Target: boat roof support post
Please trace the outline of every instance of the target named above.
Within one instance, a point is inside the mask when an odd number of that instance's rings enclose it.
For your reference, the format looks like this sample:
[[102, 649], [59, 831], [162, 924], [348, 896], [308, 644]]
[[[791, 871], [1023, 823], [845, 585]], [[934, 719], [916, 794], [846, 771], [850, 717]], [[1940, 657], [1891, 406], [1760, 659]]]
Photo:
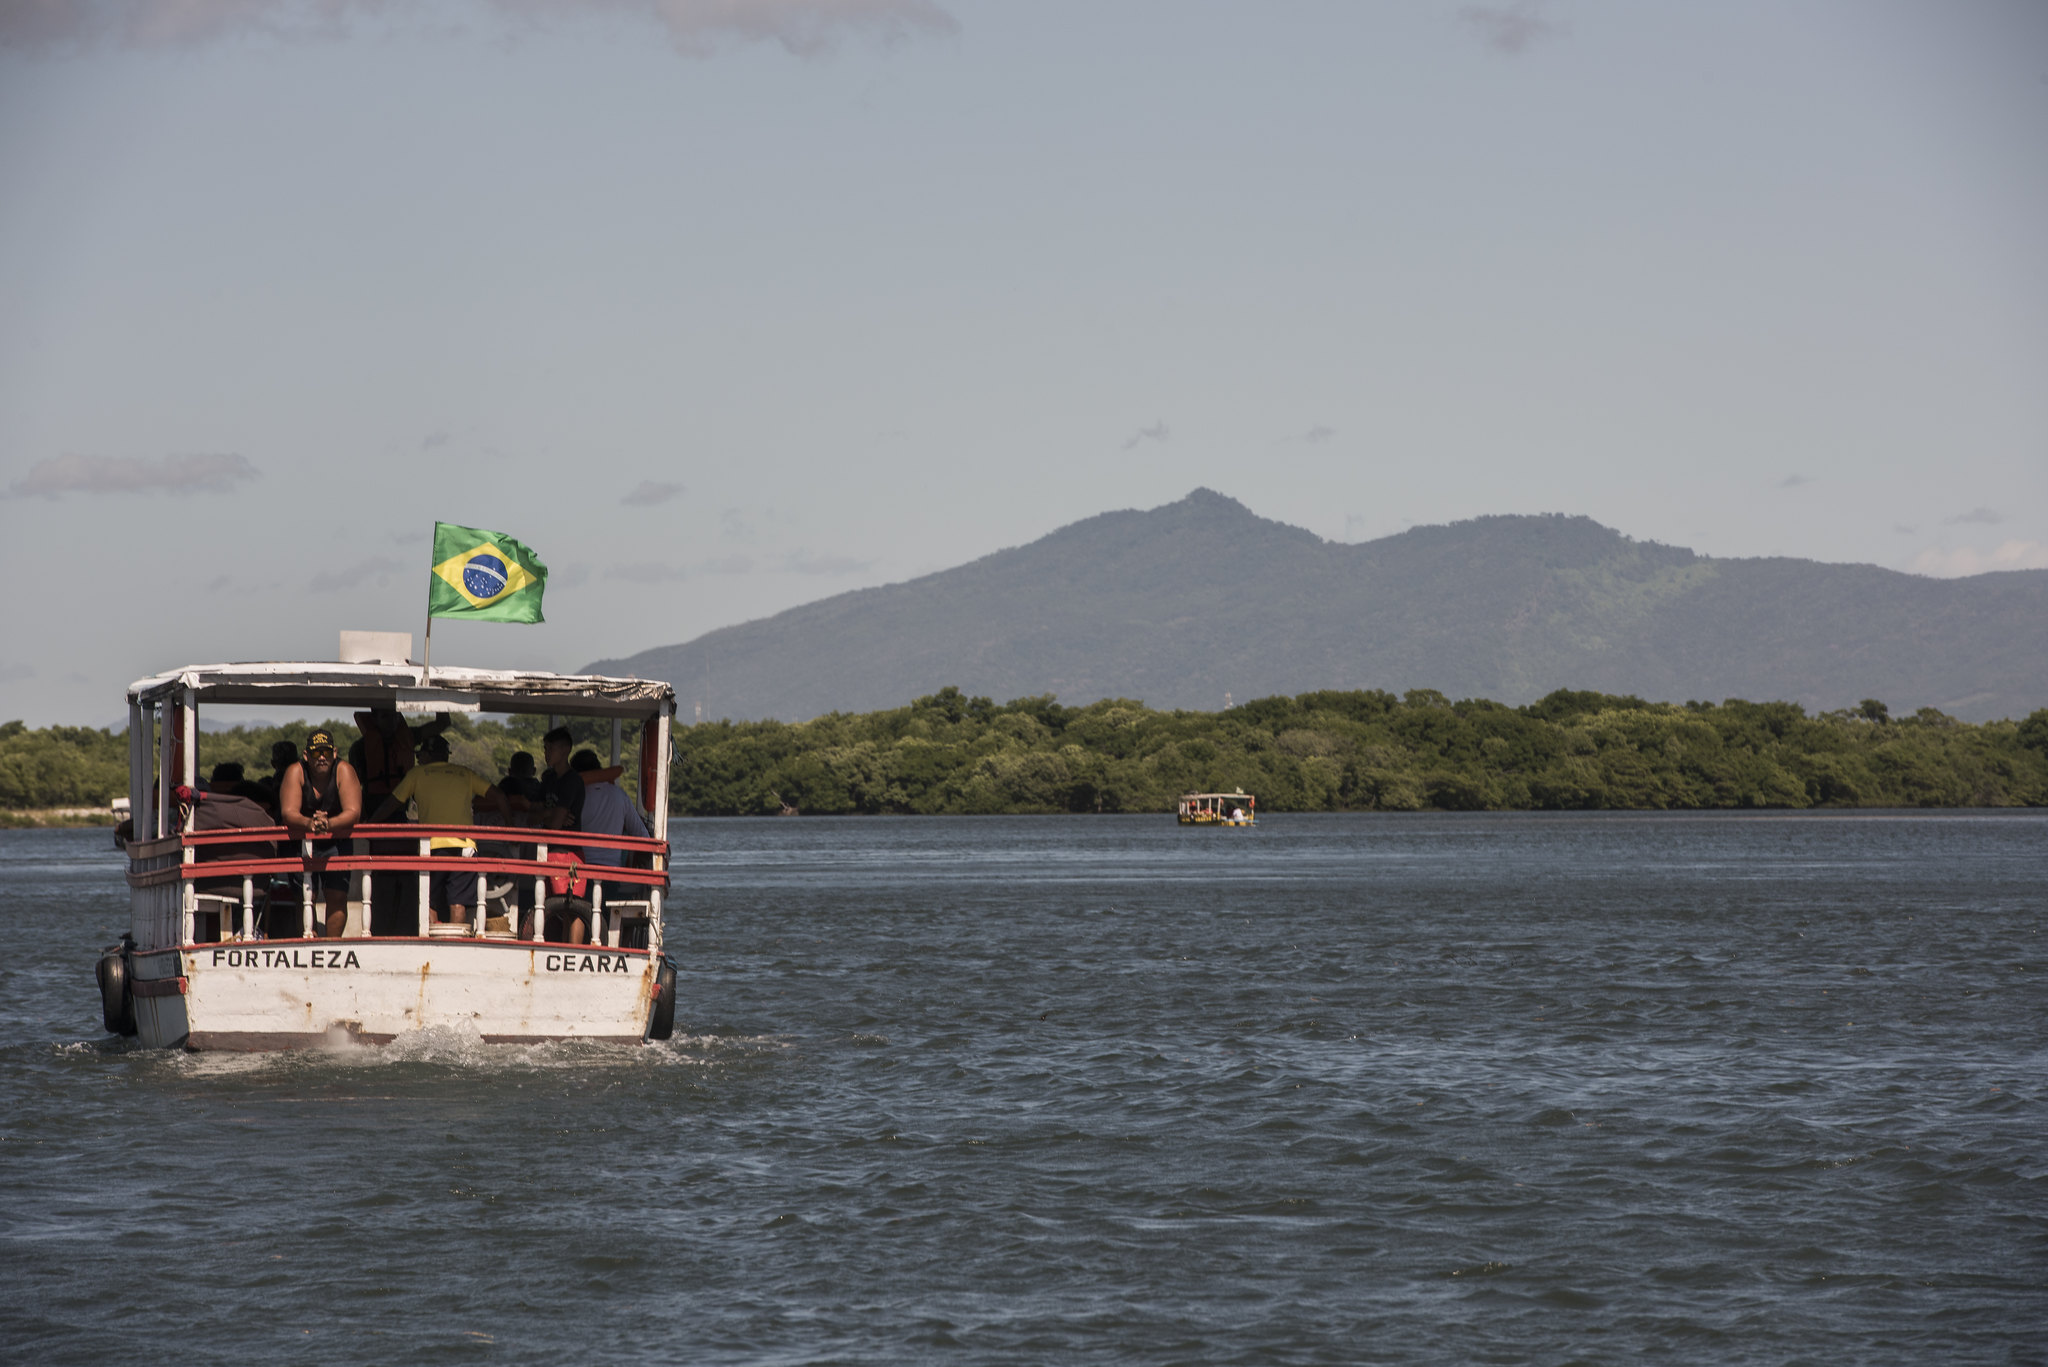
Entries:
[[172, 806], [168, 789], [174, 781], [170, 776], [176, 730], [171, 707], [167, 702], [159, 704], [157, 781], [153, 788], [156, 804], [151, 834], [156, 838], [161, 838], [171, 833], [171, 818], [169, 814]]
[[[644, 724], [656, 728], [654, 802], [649, 815], [651, 836], [666, 843], [668, 835], [669, 782], [671, 766], [672, 720], [675, 705], [672, 698], [660, 706], [655, 715]], [[663, 950], [663, 912], [665, 899], [661, 888], [649, 889], [649, 963], [658, 964]], [[656, 854], [655, 860], [666, 873], [672, 864], [672, 856]]]
[[129, 793], [131, 829], [136, 839], [144, 838], [149, 825], [149, 791], [150, 767], [147, 710], [138, 700], [131, 698], [128, 705], [129, 721]]
[[[189, 688], [182, 691], [179, 721], [180, 732], [183, 738], [182, 772], [175, 781], [187, 787], [196, 787], [198, 760], [198, 696], [195, 690]], [[190, 829], [191, 817], [187, 817], [186, 829]], [[192, 810], [196, 817], [196, 802]]]
[[[178, 721], [179, 733], [182, 738], [181, 772], [176, 781], [190, 790], [196, 788], [198, 768], [198, 692], [191, 687], [181, 691]], [[179, 891], [181, 912], [178, 921], [181, 945], [195, 943], [197, 884], [188, 878], [181, 882]], [[181, 830], [189, 833], [195, 828], [199, 804], [196, 795], [191, 805], [183, 809]], [[181, 864], [190, 865], [196, 862], [197, 850], [187, 843], [181, 851]], [[170, 796], [166, 794], [166, 807], [170, 806]]]
[[656, 727], [654, 809], [649, 815], [652, 821], [651, 832], [654, 839], [664, 841], [668, 838], [669, 785], [671, 761], [673, 702], [661, 708], [648, 724]]

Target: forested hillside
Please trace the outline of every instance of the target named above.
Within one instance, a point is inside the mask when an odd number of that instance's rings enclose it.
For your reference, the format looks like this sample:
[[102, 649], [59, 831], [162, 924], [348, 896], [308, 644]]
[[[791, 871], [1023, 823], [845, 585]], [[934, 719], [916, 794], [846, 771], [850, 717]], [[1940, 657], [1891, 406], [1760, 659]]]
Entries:
[[[1242, 788], [1257, 795], [1263, 812], [1347, 810], [1658, 809], [2048, 805], [2048, 709], [2020, 721], [1969, 725], [1928, 708], [1896, 719], [1880, 701], [1813, 717], [1789, 702], [1651, 703], [1635, 698], [1563, 690], [1519, 709], [1480, 699], [1453, 703], [1437, 692], [1328, 691], [1262, 699], [1221, 712], [1160, 711], [1126, 699], [1067, 708], [1046, 697], [998, 703], [948, 687], [901, 708], [798, 722], [709, 723], [678, 728], [670, 794], [677, 813], [691, 815], [942, 813], [1169, 812], [1182, 791]], [[101, 804], [126, 788], [125, 738], [85, 727], [29, 731], [14, 722], [0, 729], [0, 808]], [[539, 753], [539, 718], [495, 722], [455, 718], [454, 758], [495, 778], [516, 749]], [[304, 740], [304, 726], [208, 732], [201, 738], [201, 769], [237, 758], [259, 777], [273, 739]], [[605, 751], [605, 723], [581, 723], [578, 740]], [[354, 732], [335, 726], [344, 747]]]

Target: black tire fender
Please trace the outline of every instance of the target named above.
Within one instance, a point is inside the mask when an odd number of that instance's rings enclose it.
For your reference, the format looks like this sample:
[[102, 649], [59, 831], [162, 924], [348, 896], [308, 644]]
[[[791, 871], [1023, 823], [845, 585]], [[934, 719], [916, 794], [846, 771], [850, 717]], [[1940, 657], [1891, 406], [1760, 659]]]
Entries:
[[647, 1038], [654, 1040], [664, 1040], [672, 1038], [676, 1003], [676, 964], [664, 953], [656, 976], [654, 1000], [651, 1011]]
[[96, 967], [96, 976], [102, 1000], [103, 1025], [109, 1033], [127, 1036], [138, 1034], [131, 991], [128, 953], [131, 943], [125, 936], [122, 943], [104, 949]]

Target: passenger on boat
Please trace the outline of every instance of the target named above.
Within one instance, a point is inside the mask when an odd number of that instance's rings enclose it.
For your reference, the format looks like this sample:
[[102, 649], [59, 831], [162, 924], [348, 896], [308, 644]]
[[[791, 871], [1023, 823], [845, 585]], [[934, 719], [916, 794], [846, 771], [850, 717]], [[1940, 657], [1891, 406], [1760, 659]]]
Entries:
[[452, 723], [448, 713], [439, 714], [434, 721], [410, 727], [395, 709], [380, 708], [354, 713], [361, 736], [351, 749], [350, 759], [358, 768], [365, 794], [372, 799], [379, 799], [390, 794], [415, 764], [415, 749], [430, 737], [442, 735]]
[[236, 761], [224, 761], [215, 765], [210, 772], [206, 787], [210, 793], [247, 799], [261, 807], [273, 807], [271, 796], [259, 784], [247, 782], [243, 765]]
[[516, 815], [512, 824], [527, 824], [519, 816], [543, 807], [545, 803], [545, 789], [536, 775], [536, 761], [529, 752], [521, 751], [511, 756], [506, 775], [496, 785], [505, 798], [510, 811]]
[[[492, 785], [492, 796], [471, 799], [472, 820], [480, 827], [523, 827], [529, 824], [529, 812], [533, 804], [521, 794], [520, 786], [508, 775]], [[484, 903], [505, 905], [514, 916], [531, 905], [531, 879], [511, 875], [480, 875], [477, 895]], [[476, 847], [478, 857], [503, 860], [522, 860], [530, 857], [529, 849], [509, 841], [480, 839]], [[526, 771], [530, 775], [534, 765], [531, 756], [522, 752], [513, 759], [524, 758]], [[494, 917], [487, 922], [487, 929], [501, 928], [505, 923]]]
[[[416, 803], [422, 825], [473, 826], [473, 799], [483, 799], [481, 805], [504, 816], [507, 810], [503, 795], [479, 773], [449, 761], [449, 745], [445, 736], [436, 731], [425, 738], [420, 747], [424, 762], [410, 769], [378, 809], [377, 820], [387, 819], [410, 801]], [[474, 872], [462, 872], [458, 868], [430, 875], [430, 905], [441, 921], [462, 923], [476, 902], [478, 879]], [[460, 837], [432, 836], [429, 841], [432, 856], [462, 858], [475, 848], [475, 841]]]
[[303, 760], [286, 770], [279, 788], [280, 817], [295, 839], [312, 841], [313, 861], [305, 878], [312, 879], [315, 890], [324, 894], [326, 913], [324, 933], [329, 938], [340, 938], [346, 925], [348, 873], [326, 869], [327, 860], [340, 849], [362, 816], [363, 796], [360, 782], [351, 764], [340, 760], [331, 732], [321, 729], [309, 735]]
[[[217, 765], [206, 793], [195, 794], [191, 826], [194, 831], [265, 828], [275, 825], [275, 817], [252, 798], [222, 791], [220, 769]], [[199, 913], [203, 919], [195, 927], [195, 938], [203, 943], [225, 940], [238, 924], [243, 880], [240, 876], [197, 879], [194, 890], [200, 900]], [[273, 841], [252, 841], [229, 844], [208, 844], [197, 848], [195, 864], [275, 858], [276, 850]], [[264, 926], [265, 933], [275, 938], [296, 938], [298, 926], [272, 926], [266, 922], [261, 906], [267, 886], [267, 875], [254, 886], [257, 905], [254, 924]]]
[[[409, 726], [394, 708], [376, 708], [353, 714], [361, 735], [350, 751], [350, 759], [362, 777], [366, 809], [375, 810], [414, 766], [416, 745], [427, 736], [445, 731], [450, 723], [447, 713], [419, 727]], [[418, 919], [418, 879], [394, 872], [372, 874], [372, 933], [381, 936], [408, 936], [416, 933]], [[394, 840], [373, 840], [368, 851], [373, 855], [403, 855], [413, 852], [413, 842]]]
[[[589, 896], [589, 880], [583, 869], [580, 852], [553, 848], [547, 857], [550, 863], [564, 866], [562, 872], [549, 877], [543, 911], [543, 939], [550, 942], [563, 942], [580, 945], [587, 942], [593, 909]], [[533, 939], [530, 919], [522, 923], [521, 938]]]
[[[628, 796], [615, 782], [601, 779], [586, 786], [581, 828], [586, 833], [614, 836], [627, 835], [645, 838], [649, 835], [644, 822]], [[586, 863], [617, 868], [623, 865], [623, 852], [615, 849], [588, 848], [583, 855]], [[602, 772], [595, 752], [586, 749], [575, 752], [570, 766], [580, 776]]]
[[580, 774], [571, 769], [570, 760], [573, 738], [568, 726], [559, 726], [547, 732], [543, 741], [543, 753], [548, 772], [541, 776], [546, 814], [539, 824], [552, 829], [579, 829], [588, 787]]
[[264, 791], [264, 796], [259, 800], [274, 810], [278, 803], [278, 792], [285, 772], [294, 764], [298, 763], [300, 758], [298, 746], [293, 742], [287, 740], [274, 743], [270, 751], [271, 775], [255, 781], [257, 786]]
[[[589, 834], [648, 838], [648, 829], [627, 793], [612, 781], [600, 779], [587, 785], [580, 830]], [[596, 870], [624, 867], [626, 853], [617, 849], [585, 847], [582, 853], [584, 862]], [[601, 772], [596, 752], [586, 749], [575, 752], [571, 761], [572, 770], [586, 779]], [[604, 898], [608, 903], [616, 895], [625, 895], [632, 886], [597, 879]]]

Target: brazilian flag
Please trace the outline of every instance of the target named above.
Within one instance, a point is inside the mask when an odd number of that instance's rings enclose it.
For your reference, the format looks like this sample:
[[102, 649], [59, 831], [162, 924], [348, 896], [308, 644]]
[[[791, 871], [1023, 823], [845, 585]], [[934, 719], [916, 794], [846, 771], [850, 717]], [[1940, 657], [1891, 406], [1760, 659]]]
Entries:
[[428, 617], [456, 617], [518, 623], [540, 623], [547, 569], [530, 548], [503, 533], [435, 522]]

